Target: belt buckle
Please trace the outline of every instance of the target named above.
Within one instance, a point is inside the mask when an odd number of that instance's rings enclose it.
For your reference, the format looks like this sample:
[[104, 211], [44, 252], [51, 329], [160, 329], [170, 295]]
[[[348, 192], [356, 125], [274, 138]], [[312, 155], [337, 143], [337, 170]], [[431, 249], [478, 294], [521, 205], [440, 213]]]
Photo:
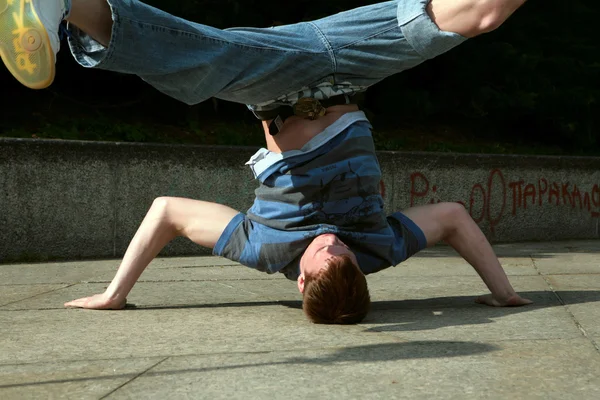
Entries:
[[310, 119], [311, 120], [315, 120], [325, 115], [326, 113], [326, 108], [321, 104], [319, 100], [309, 97], [304, 97], [299, 99], [297, 103], [293, 107], [294, 114], [297, 116]]

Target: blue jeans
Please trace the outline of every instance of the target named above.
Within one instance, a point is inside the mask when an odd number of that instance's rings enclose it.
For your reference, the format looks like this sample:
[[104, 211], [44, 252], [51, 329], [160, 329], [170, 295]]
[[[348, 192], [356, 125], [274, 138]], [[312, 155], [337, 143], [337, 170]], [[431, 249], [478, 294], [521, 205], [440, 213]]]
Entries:
[[391, 75], [413, 67], [445, 52], [466, 40], [462, 35], [440, 31], [427, 14], [426, 7], [430, 0], [397, 0], [362, 7], [318, 20], [268, 28], [234, 28], [222, 30], [184, 20], [135, 0], [109, 0], [114, 22], [111, 41], [107, 49], [75, 27], [71, 27], [70, 48], [76, 60], [85, 67], [93, 67], [136, 75], [167, 95], [189, 104], [196, 104], [212, 97], [250, 105], [264, 103], [285, 94], [313, 87], [324, 82], [349, 82], [353, 85], [366, 88]]

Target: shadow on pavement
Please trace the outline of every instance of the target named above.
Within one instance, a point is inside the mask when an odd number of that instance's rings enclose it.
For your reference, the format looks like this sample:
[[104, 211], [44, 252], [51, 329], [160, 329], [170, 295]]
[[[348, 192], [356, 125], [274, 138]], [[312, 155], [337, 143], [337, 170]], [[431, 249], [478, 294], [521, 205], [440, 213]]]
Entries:
[[[414, 299], [382, 301], [372, 301], [371, 306], [371, 312], [402, 310], [441, 308], [478, 308], [500, 316], [537, 309], [551, 307], [556, 307], [568, 304], [590, 303], [600, 301], [600, 291], [592, 290], [563, 290], [554, 292], [548, 291], [519, 292], [520, 296], [532, 300], [534, 304], [523, 307], [512, 307], [496, 308], [474, 303], [477, 295], [469, 296], [434, 297], [427, 299]], [[138, 307], [134, 304], [127, 304], [126, 311], [169, 310], [204, 308], [226, 308], [249, 307], [282, 306], [302, 310], [302, 301], [286, 300], [275, 301], [255, 301], [239, 303], [218, 303], [149, 306]]]
[[[390, 325], [367, 328], [364, 332], [412, 331], [436, 329], [451, 326], [494, 323], [494, 319], [509, 315], [552, 307], [600, 301], [600, 291], [535, 291], [521, 293], [522, 296], [535, 300], [535, 304], [529, 306], [513, 308], [496, 308], [475, 304], [472, 296], [443, 297], [415, 300], [373, 301], [371, 313], [360, 326], [385, 323]], [[453, 341], [441, 341], [431, 340], [343, 347], [335, 349], [333, 353], [311, 357], [297, 356], [290, 353], [244, 353], [245, 356], [254, 356], [260, 358], [267, 354], [272, 357], [291, 355], [281, 361], [236, 363], [235, 358], [241, 354], [232, 355], [231, 364], [223, 361], [223, 354], [219, 355], [219, 365], [197, 368], [157, 371], [151, 370], [169, 358], [164, 359], [141, 376], [148, 377], [175, 376], [180, 374], [203, 373], [214, 371], [253, 368], [277, 365], [332, 365], [345, 362], [366, 363], [413, 359], [424, 359], [458, 357], [487, 353], [500, 350], [498, 346], [479, 342]], [[280, 305], [300, 310], [302, 305], [300, 301], [265, 301], [260, 302], [149, 307], [130, 310], [137, 311], [160, 309], [174, 309], [232, 307], [254, 307]], [[0, 389], [90, 381], [97, 381], [128, 378], [132, 380], [140, 376], [140, 373], [131, 373], [58, 380], [46, 380], [0, 385]], [[299, 349], [298, 352], [305, 352], [314, 349]], [[211, 354], [199, 356], [211, 357]]]
[[534, 304], [521, 307], [514, 307], [496, 308], [474, 303], [474, 297], [445, 297], [417, 300], [408, 300], [373, 302], [371, 312], [362, 325], [377, 324], [393, 324], [370, 328], [365, 331], [370, 332], [403, 331], [415, 331], [432, 330], [452, 326], [484, 324], [494, 323], [494, 320], [505, 316], [552, 307], [558, 307], [585, 303], [600, 302], [600, 291], [562, 291], [552, 292], [539, 291], [535, 292], [520, 292], [520, 296], [533, 300]]
[[[426, 299], [414, 299], [383, 301], [372, 301], [371, 312], [402, 310], [442, 308], [474, 308], [488, 311], [496, 316], [500, 316], [542, 308], [561, 306], [567, 304], [575, 304], [593, 302], [600, 302], [600, 291], [540, 291], [518, 292], [523, 297], [531, 300], [535, 303], [529, 306], [521, 307], [495, 308], [474, 303], [476, 296], [460, 296], [438, 297]], [[296, 309], [302, 309], [302, 301], [295, 301], [283, 300], [277, 301], [241, 302], [177, 305], [144, 306], [138, 307], [134, 304], [127, 303], [126, 311], [138, 311], [172, 309], [189, 309], [255, 307], [280, 305]]]
[[[205, 367], [158, 371], [150, 371], [143, 374], [143, 378], [170, 376], [185, 374], [249, 368], [256, 368], [268, 366], [282, 365], [332, 365], [344, 362], [351, 362], [362, 363], [396, 361], [396, 360], [458, 357], [474, 355], [498, 350], [501, 348], [489, 344], [474, 342], [444, 341], [415, 341], [413, 342], [377, 344], [370, 345], [345, 347], [337, 349], [333, 353], [315, 357], [302, 357], [292, 356], [281, 361], [264, 362], [232, 363], [228, 365], [221, 354], [217, 365]], [[14, 384], [0, 385], [0, 389], [67, 383], [119, 379], [128, 378], [132, 380], [138, 377], [140, 373], [133, 373], [57, 380], [46, 380]], [[240, 354], [234, 354], [231, 358], [233, 362]], [[265, 355], [263, 353], [256, 353], [257, 358]], [[299, 349], [298, 352], [305, 352], [307, 349]], [[211, 355], [202, 355], [209, 359]]]
[[[442, 327], [493, 323], [495, 319], [510, 315], [552, 307], [593, 302], [600, 302], [600, 291], [532, 291], [530, 292], [519, 292], [521, 296], [531, 300], [535, 303], [529, 306], [498, 308], [477, 304], [473, 301], [477, 296], [463, 296], [441, 297], [415, 300], [373, 301], [370, 313], [360, 325], [379, 324], [389, 324], [384, 326], [373, 327], [366, 330], [372, 332], [434, 330]], [[303, 309], [301, 301], [266, 301], [262, 302], [228, 303], [192, 305], [156, 306], [136, 308], [133, 304], [126, 307], [132, 311], [140, 311], [162, 309], [189, 309], [272, 306], [278, 305], [299, 310]]]

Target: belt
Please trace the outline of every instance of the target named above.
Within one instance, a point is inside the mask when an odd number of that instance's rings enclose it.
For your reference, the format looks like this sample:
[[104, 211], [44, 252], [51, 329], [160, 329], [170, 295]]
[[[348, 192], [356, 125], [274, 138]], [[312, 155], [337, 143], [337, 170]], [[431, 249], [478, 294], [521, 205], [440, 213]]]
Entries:
[[272, 110], [264, 111], [253, 111], [254, 115], [261, 121], [272, 120], [269, 126], [269, 131], [270, 135], [274, 136], [279, 133], [282, 128], [284, 121], [288, 118], [294, 115], [313, 120], [325, 115], [326, 109], [333, 106], [351, 104], [357, 104], [363, 97], [363, 93], [351, 95], [339, 95], [323, 100], [319, 100], [308, 97], [300, 98], [297, 103], [293, 106], [284, 105]]

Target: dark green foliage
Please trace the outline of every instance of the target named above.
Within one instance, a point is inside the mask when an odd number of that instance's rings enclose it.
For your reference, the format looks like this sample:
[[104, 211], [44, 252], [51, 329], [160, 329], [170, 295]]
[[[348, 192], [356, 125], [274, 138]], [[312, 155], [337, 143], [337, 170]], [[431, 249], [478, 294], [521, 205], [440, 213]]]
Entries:
[[[388, 79], [369, 90], [367, 105], [374, 118], [376, 127], [391, 130], [407, 126], [427, 128], [432, 125], [469, 126], [471, 132], [528, 147], [535, 153], [536, 145], [559, 146], [565, 153], [582, 154], [600, 152], [600, 136], [598, 122], [600, 91], [600, 47], [596, 39], [596, 21], [600, 13], [600, 2], [593, 0], [531, 0], [500, 29], [471, 41], [443, 56]], [[111, 136], [121, 135], [123, 140], [148, 141], [141, 124], [176, 126], [187, 132], [202, 132], [208, 143], [220, 143], [221, 139], [210, 139], [210, 130], [201, 129], [206, 120], [241, 120], [240, 127], [255, 121], [244, 106], [218, 102], [189, 107], [167, 98], [132, 77], [80, 68], [71, 59], [67, 51], [60, 53], [57, 81], [50, 90], [36, 92], [20, 88], [4, 70], [0, 70], [0, 85], [13, 104], [0, 111], [0, 136], [23, 130], [29, 126], [36, 132], [51, 126], [64, 126], [54, 119], [58, 112], [61, 120], [89, 118], [91, 127], [105, 126], [107, 120], [120, 121], [123, 126], [115, 127]], [[285, 2], [270, 0], [180, 0], [148, 0], [149, 4], [189, 19], [218, 27], [249, 26], [261, 27], [308, 20], [377, 1], [331, 0], [324, 2], [301, 0]], [[72, 138], [85, 129], [77, 122], [65, 130], [64, 138]], [[401, 143], [403, 139], [381, 139], [381, 144]]]

